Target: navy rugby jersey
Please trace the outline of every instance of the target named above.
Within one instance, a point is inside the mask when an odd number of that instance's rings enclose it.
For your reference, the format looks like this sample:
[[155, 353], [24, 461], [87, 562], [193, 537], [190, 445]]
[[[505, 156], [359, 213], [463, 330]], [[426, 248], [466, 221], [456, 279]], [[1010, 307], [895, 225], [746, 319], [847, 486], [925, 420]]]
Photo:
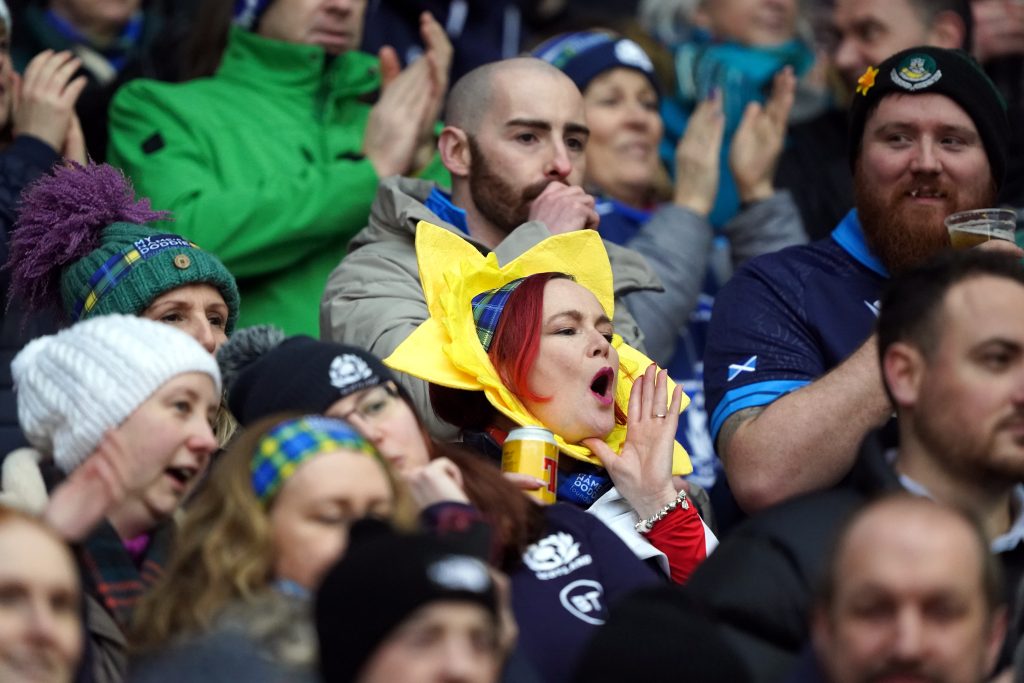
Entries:
[[709, 329], [704, 368], [706, 408], [710, 416], [712, 441], [716, 441], [726, 418], [743, 409], [768, 405], [778, 398], [817, 379], [851, 355], [874, 331], [881, 292], [888, 278], [888, 272], [866, 244], [855, 209], [847, 214], [828, 238], [755, 258], [742, 267], [717, 295]]

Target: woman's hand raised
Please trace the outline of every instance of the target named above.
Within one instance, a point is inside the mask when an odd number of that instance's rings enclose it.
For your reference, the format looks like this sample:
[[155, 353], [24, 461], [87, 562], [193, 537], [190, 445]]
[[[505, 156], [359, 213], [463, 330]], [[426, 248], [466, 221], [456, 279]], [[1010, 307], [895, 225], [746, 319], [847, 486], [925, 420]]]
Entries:
[[795, 98], [796, 78], [791, 67], [787, 66], [774, 76], [772, 94], [764, 106], [751, 102], [745, 110], [739, 126], [733, 136], [730, 150], [729, 163], [741, 202], [748, 204], [769, 198], [774, 194], [774, 174], [783, 146], [790, 112]]
[[142, 489], [132, 489], [129, 483], [140, 479], [139, 471], [140, 459], [131, 453], [120, 433], [113, 429], [106, 433], [96, 449], [55, 489], [43, 516], [45, 521], [69, 542], [77, 542], [87, 537], [110, 511], [132, 494]]
[[632, 505], [642, 520], [651, 517], [674, 499], [677, 493], [672, 481], [672, 456], [682, 394], [681, 386], [676, 386], [669, 402], [667, 389], [668, 383], [667, 373], [652, 363], [632, 387], [628, 406], [626, 439], [619, 454], [615, 454], [605, 442], [596, 438], [584, 439], [582, 443], [590, 449], [601, 461], [621, 495]]
[[720, 156], [725, 124], [722, 108], [722, 94], [713, 94], [710, 98], [698, 104], [690, 118], [686, 131], [677, 145], [675, 153], [675, 182], [673, 201], [676, 205], [689, 209], [700, 216], [706, 217], [714, 205], [718, 189], [720, 169]]
[[462, 475], [457, 465], [447, 458], [442, 457], [431, 461], [426, 465], [404, 474], [404, 478], [411, 496], [418, 508], [422, 510], [436, 503], [446, 502], [469, 503], [468, 497], [464, 494]]

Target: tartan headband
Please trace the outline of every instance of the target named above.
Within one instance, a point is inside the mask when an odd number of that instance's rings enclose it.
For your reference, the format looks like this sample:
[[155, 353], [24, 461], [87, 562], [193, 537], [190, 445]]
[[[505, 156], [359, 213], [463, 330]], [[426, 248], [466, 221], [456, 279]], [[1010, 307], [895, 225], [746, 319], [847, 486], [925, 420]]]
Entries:
[[379, 459], [376, 449], [348, 423], [338, 419], [321, 416], [311, 415], [283, 421], [272, 428], [260, 439], [250, 465], [253, 490], [261, 503], [266, 504], [304, 462], [318, 455], [344, 450], [360, 452]]
[[517, 278], [497, 288], [485, 291], [473, 297], [471, 304], [478, 337], [485, 351], [489, 352], [501, 315], [511, 295], [526, 278]]
[[[114, 254], [96, 270], [87, 282], [87, 291], [77, 300], [72, 313], [72, 320], [77, 321], [92, 311], [103, 296], [112, 290], [128, 276], [134, 268], [153, 256], [169, 249], [188, 249], [201, 250], [196, 244], [173, 234], [160, 234], [135, 241], [129, 248], [122, 252]], [[175, 264], [181, 268], [187, 268], [189, 264], [188, 258], [180, 254]]]

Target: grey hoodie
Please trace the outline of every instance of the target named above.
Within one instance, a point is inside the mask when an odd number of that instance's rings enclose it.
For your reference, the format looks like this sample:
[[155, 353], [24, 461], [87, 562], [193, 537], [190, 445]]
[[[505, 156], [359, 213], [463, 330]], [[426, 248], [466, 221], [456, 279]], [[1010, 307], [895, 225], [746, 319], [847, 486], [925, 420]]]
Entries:
[[[422, 219], [461, 235], [485, 254], [490, 250], [435, 214], [423, 204], [434, 187], [432, 182], [393, 176], [382, 181], [372, 207], [368, 225], [351, 240], [348, 254], [329, 276], [320, 309], [320, 333], [322, 339], [360, 346], [384, 359], [429, 316], [419, 278], [414, 242], [416, 226]], [[627, 344], [643, 350], [643, 334], [622, 299], [628, 293], [644, 290], [662, 291], [661, 283], [642, 256], [634, 251], [605, 242], [613, 272], [616, 299], [615, 328]], [[552, 234], [542, 222], [530, 221], [516, 228], [493, 250], [501, 264], [507, 263]], [[436, 418], [430, 405], [426, 382], [398, 372], [400, 382], [409, 392], [431, 433], [437, 438], [451, 440], [457, 437], [457, 429]]]

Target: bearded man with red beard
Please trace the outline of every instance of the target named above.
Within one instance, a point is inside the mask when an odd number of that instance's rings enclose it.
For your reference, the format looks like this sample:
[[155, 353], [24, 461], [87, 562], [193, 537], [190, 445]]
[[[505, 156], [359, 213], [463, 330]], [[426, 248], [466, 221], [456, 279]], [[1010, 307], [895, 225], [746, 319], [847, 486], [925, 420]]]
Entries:
[[[865, 435], [888, 422], [894, 411], [880, 379], [874, 330], [881, 290], [891, 276], [918, 264], [950, 245], [943, 220], [953, 212], [992, 206], [1005, 174], [1008, 127], [1004, 101], [980, 68], [965, 52], [920, 46], [896, 54], [863, 74], [851, 110], [849, 145], [857, 205], [826, 239], [754, 259], [738, 272], [717, 296], [710, 326], [704, 370], [707, 410], [711, 417], [711, 432], [739, 507], [750, 513], [804, 493], [828, 488], [840, 482], [851, 469]], [[995, 241], [976, 247], [1024, 253], [1013, 244]]]

